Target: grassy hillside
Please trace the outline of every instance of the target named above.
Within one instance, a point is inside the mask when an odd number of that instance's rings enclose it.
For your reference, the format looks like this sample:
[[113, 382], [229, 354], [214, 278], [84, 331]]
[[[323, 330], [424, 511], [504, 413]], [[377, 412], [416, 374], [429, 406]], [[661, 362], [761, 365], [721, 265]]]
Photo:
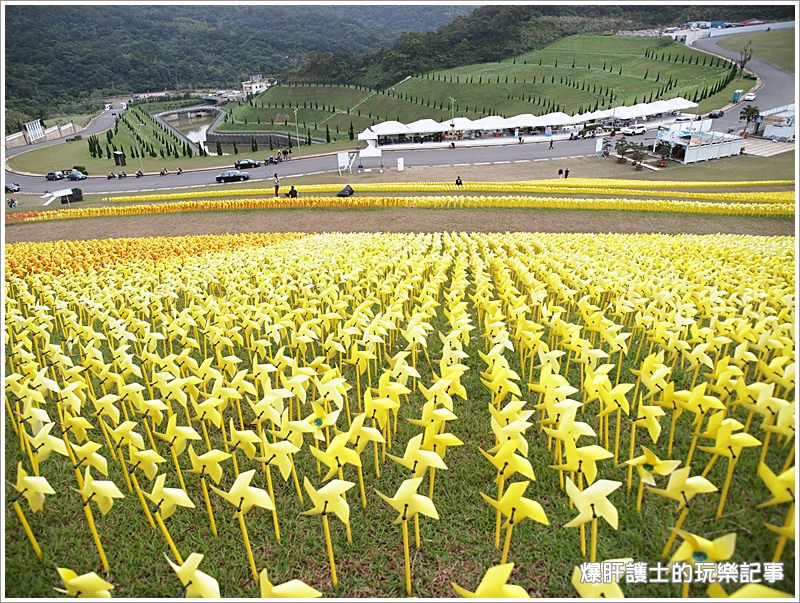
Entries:
[[389, 120], [407, 122], [423, 118], [445, 120], [451, 116], [450, 96], [455, 98], [454, 108], [457, 115], [475, 118], [493, 114], [508, 116], [523, 113], [543, 114], [559, 110], [569, 113], [680, 96], [700, 102], [704, 96], [714, 101], [731, 95], [724, 83], [730, 72], [730, 64], [665, 39], [578, 35], [563, 39], [541, 50], [527, 53], [503, 61], [470, 65], [417, 75], [380, 92], [364, 87], [315, 84], [285, 84], [273, 88], [249, 102], [231, 106], [232, 116], [220, 127], [222, 131], [276, 130], [295, 130], [294, 108], [298, 108], [297, 119], [300, 132], [309, 131], [313, 137], [324, 138], [326, 125], [332, 139], [345, 140], [351, 121], [356, 133], [373, 123]]
[[791, 73], [795, 72], [794, 52], [796, 43], [796, 30], [793, 28], [770, 31], [758, 32], [727, 37], [720, 39], [718, 43], [720, 47], [739, 52], [748, 42], [752, 43], [753, 56], [771, 63], [780, 68]]

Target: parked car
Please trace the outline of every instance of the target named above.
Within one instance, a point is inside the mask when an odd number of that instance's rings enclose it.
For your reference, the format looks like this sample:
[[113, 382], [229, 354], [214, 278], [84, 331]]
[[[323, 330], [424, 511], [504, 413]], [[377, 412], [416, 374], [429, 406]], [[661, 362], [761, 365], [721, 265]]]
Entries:
[[756, 98], [756, 94], [752, 92], [748, 92], [750, 93], [745, 94], [743, 98], [744, 101], [754, 101]]
[[621, 133], [624, 135], [642, 135], [646, 133], [646, 126], [640, 124], [634, 125], [621, 128]]
[[50, 171], [46, 176], [46, 180], [51, 181], [59, 180], [65, 178], [65, 174], [61, 171]]
[[20, 191], [22, 187], [16, 183], [9, 182], [5, 183], [5, 192], [8, 193], [15, 193]]
[[244, 169], [256, 168], [260, 166], [261, 162], [255, 160], [249, 159], [243, 159], [241, 160], [236, 160], [234, 163], [234, 167], [239, 170]]
[[217, 176], [216, 179], [217, 182], [228, 182], [245, 181], [249, 179], [249, 175], [247, 172], [236, 170], [228, 170]]
[[87, 178], [87, 175], [77, 170], [71, 170], [67, 176], [67, 179], [72, 181], [83, 180]]
[[709, 118], [718, 118], [723, 116], [724, 112], [723, 111], [718, 109], [719, 110], [712, 110], [708, 115]]
[[693, 121], [693, 118], [688, 116], [678, 116], [674, 121], [674, 123], [680, 123], [689, 122]]

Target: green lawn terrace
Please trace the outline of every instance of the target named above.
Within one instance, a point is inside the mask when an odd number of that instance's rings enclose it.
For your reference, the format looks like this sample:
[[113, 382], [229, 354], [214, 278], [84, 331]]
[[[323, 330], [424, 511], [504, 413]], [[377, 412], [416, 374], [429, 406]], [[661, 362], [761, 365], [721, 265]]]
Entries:
[[406, 123], [425, 118], [444, 121], [454, 114], [474, 119], [491, 115], [511, 116], [524, 113], [540, 115], [559, 110], [570, 114], [623, 105], [630, 105], [681, 96], [700, 103], [699, 110], [704, 111], [724, 103], [733, 87], [747, 87], [744, 79], [737, 78], [727, 86], [731, 63], [665, 39], [606, 36], [571, 36], [540, 50], [495, 63], [485, 63], [432, 72], [408, 78], [383, 91], [372, 90], [366, 87], [312, 83], [292, 83], [275, 86], [250, 101], [227, 106], [233, 115], [218, 126], [218, 131], [294, 131], [297, 107], [297, 129], [318, 139], [343, 140], [347, 138], [351, 122], [356, 133], [378, 122], [394, 120]]

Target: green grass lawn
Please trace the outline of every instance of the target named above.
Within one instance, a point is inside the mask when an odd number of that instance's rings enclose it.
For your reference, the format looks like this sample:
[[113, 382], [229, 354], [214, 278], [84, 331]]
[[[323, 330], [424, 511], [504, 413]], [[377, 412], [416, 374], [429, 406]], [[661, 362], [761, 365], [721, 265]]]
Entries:
[[[308, 497], [299, 505], [290, 480], [285, 483], [272, 471], [283, 541], [276, 543], [270, 513], [256, 508], [246, 518], [258, 570], [267, 567], [273, 583], [298, 578], [323, 591], [327, 597], [403, 597], [403, 572], [400, 527], [392, 524], [396, 515], [374, 492], [393, 493], [409, 472], [387, 458], [377, 479], [373, 470], [372, 450], [368, 447], [362, 457], [368, 505], [362, 510], [356, 488], [349, 492], [353, 542], [347, 545], [343, 527], [336, 519], [331, 522], [340, 587], [335, 590], [330, 587], [321, 520], [300, 514], [310, 507]], [[448, 450], [445, 460], [449, 469], [437, 471], [434, 501], [441, 519], [421, 521], [422, 549], [411, 548], [415, 595], [426, 597], [452, 597], [451, 580], [473, 590], [487, 568], [500, 562], [493, 544], [494, 512], [478, 493], [495, 494], [495, 471], [477, 450], [494, 446], [487, 409], [491, 397], [478, 376], [487, 367], [478, 354], [486, 351], [481, 323], [469, 295], [464, 299], [475, 330], [465, 348], [468, 371], [461, 380], [468, 397], [453, 404], [457, 418], [447, 428], [465, 444]], [[98, 570], [99, 562], [85, 523], [69, 462], [56, 454], [40, 469], [57, 493], [46, 500], [44, 513], [26, 513], [45, 555], [43, 563], [35, 559], [9, 504], [6, 508], [6, 577], [7, 597], [47, 597], [60, 583], [54, 567], [68, 567], [80, 573]], [[538, 597], [575, 597], [569, 581], [573, 567], [581, 563], [578, 530], [562, 526], [577, 515], [561, 488], [547, 436], [539, 430], [538, 411], [526, 435], [535, 478], [525, 495], [541, 503], [551, 524], [547, 527], [527, 520], [514, 530], [509, 559], [518, 567], [511, 580]], [[180, 585], [163, 556], [168, 548], [160, 533], [149, 528], [135, 495], [127, 490], [119, 465], [109, 458], [109, 476], [125, 494], [105, 517], [95, 510], [97, 527], [112, 567], [110, 579], [117, 597], [164, 597], [176, 594]], [[733, 531], [739, 534], [733, 562], [762, 562], [770, 558], [777, 539], [762, 523], [782, 523], [786, 507], [754, 508], [770, 495], [756, 473], [759, 449], [745, 449], [738, 463], [724, 516], [718, 520], [712, 519], [720, 494], [704, 494], [694, 499], [685, 529], [711, 539]], [[206, 555], [201, 568], [219, 581], [223, 597], [254, 597], [259, 593], [250, 576], [238, 525], [232, 519], [233, 507], [210, 493], [220, 536], [211, 537], [197, 475], [188, 473], [188, 455], [180, 457], [188, 492], [197, 508], [179, 509], [166, 523], [182, 555], [195, 551]], [[610, 497], [619, 512], [619, 530], [600, 522], [598, 560], [628, 557], [654, 565], [677, 517], [676, 503], [648, 493], [641, 513], [635, 511], [636, 477], [633, 492], [623, 486]], [[645, 430], [637, 430], [637, 444], [651, 447], [662, 458], [686, 459], [692, 434], [691, 417], [686, 413], [678, 420], [673, 454], [666, 456], [669, 417], [660, 419], [664, 430], [657, 444], [652, 443]], [[391, 453], [401, 454], [407, 441], [422, 430], [406, 420], [418, 416], [424, 399], [418, 389], [401, 408]], [[627, 597], [677, 597], [677, 586], [650, 584], [622, 584]], [[17, 438], [7, 422], [5, 434], [6, 481], [14, 482], [17, 462], [23, 459]], [[308, 438], [296, 459], [298, 475], [320, 485]], [[773, 586], [789, 592], [795, 588], [794, 547], [788, 546], [784, 554], [786, 578]], [[600, 462], [599, 478], [626, 481], [626, 467], [609, 460]], [[444, 309], [445, 285], [435, 299], [441, 303], [430, 320], [433, 331], [450, 331]], [[630, 341], [631, 353], [622, 365], [621, 383], [635, 383], [633, 369], [639, 336]], [[772, 469], [780, 468], [788, 450], [775, 440], [766, 458]], [[676, 366], [672, 376], [676, 391], [690, 387], [693, 372]], [[178, 487], [165, 442], [157, 440], [157, 449], [168, 461], [161, 469], [169, 474], [167, 486]], [[432, 369], [422, 353], [417, 364], [423, 385], [433, 382]], [[595, 402], [575, 418], [598, 429]], [[574, 362], [561, 372], [576, 386], [581, 385], [581, 368]], [[427, 348], [433, 362], [442, 356], [442, 342], [432, 333]], [[714, 484], [721, 485], [727, 464], [721, 460], [707, 476]], [[629, 422], [622, 420], [621, 458], [628, 459]], [[228, 351], [245, 360], [239, 368], [249, 368], [249, 351], [237, 345]], [[711, 456], [698, 449], [693, 465], [698, 474]], [[222, 488], [227, 489], [233, 481], [230, 461], [225, 461]], [[583, 319], [574, 306], [561, 319], [582, 325]], [[512, 369], [523, 375], [516, 352], [505, 352]], [[525, 378], [519, 383], [530, 408], [537, 398], [527, 390]], [[744, 423], [747, 411], [738, 406], [728, 414]], [[241, 471], [260, 467], [238, 454]], [[613, 449], [613, 426], [610, 444], [585, 437], [581, 445], [597, 443]], [[264, 475], [258, 470], [253, 486], [266, 488]], [[211, 430], [212, 447], [223, 448], [217, 431]], [[344, 364], [344, 377], [355, 384], [353, 368]], [[507, 253], [504, 247], [480, 251], [494, 256]], [[344, 471], [345, 479], [358, 481], [351, 466]], [[244, 420], [249, 423], [255, 416], [244, 403]], [[169, 354], [165, 342], [157, 350], [162, 357]], [[761, 438], [758, 419], [750, 432]], [[348, 425], [343, 411], [338, 424], [344, 429]], [[704, 589], [695, 586], [692, 595], [704, 595]], [[149, 490], [150, 482], [140, 475], [143, 488]], [[391, 354], [404, 347], [404, 342], [389, 349]], [[104, 441], [95, 428], [91, 439]], [[351, 405], [356, 412], [355, 393], [351, 392]], [[60, 343], [60, 331], [54, 330], [55, 343]], [[100, 396], [100, 383], [92, 383]], [[454, 271], [447, 269], [448, 284]], [[175, 305], [183, 308], [180, 294]], [[427, 477], [421, 491], [427, 494]], [[550, 291], [548, 301], [558, 301]]]
[[93, 113], [67, 114], [63, 115], [53, 115], [48, 117], [44, 120], [46, 125], [49, 127], [56, 124], [61, 125], [72, 123], [83, 128], [95, 117], [101, 113], [99, 112], [95, 112]]
[[735, 51], [740, 52], [748, 42], [752, 42], [752, 48], [753, 56], [769, 62], [782, 69], [791, 73], [795, 72], [794, 54], [796, 43], [796, 29], [778, 29], [771, 31], [755, 32], [722, 38], [717, 42], [720, 47]]

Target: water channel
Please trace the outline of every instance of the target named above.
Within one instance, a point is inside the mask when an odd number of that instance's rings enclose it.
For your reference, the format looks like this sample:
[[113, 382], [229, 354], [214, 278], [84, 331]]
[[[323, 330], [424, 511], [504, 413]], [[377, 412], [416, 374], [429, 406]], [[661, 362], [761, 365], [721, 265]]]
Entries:
[[211, 155], [215, 155], [214, 149], [209, 149], [206, 145], [206, 133], [208, 129], [215, 120], [215, 116], [170, 119], [169, 123], [193, 142], [202, 144], [205, 149]]

